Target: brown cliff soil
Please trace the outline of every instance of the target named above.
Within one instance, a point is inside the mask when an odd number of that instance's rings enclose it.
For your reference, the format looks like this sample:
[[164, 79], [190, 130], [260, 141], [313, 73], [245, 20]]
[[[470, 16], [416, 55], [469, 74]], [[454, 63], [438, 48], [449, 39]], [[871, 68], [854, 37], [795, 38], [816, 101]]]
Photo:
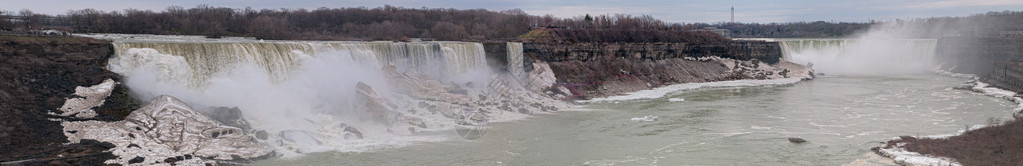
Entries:
[[[0, 102], [0, 153], [0, 161], [9, 164], [45, 164], [96, 165], [115, 156], [103, 150], [111, 148], [112, 144], [93, 141], [65, 145], [68, 141], [59, 122], [50, 119], [80, 120], [84, 119], [70, 119], [49, 115], [48, 112], [54, 111], [62, 105], [66, 99], [72, 96], [76, 86], [89, 86], [98, 84], [107, 79], [120, 80], [120, 76], [105, 69], [107, 58], [113, 54], [113, 48], [109, 41], [75, 37], [0, 36]], [[133, 110], [138, 108], [138, 102], [128, 95], [128, 90], [119, 84], [112, 95], [97, 111], [100, 115], [93, 120], [113, 121], [122, 119]]]
[[547, 62], [570, 61], [574, 60], [585, 61], [597, 59], [604, 57], [616, 57], [637, 60], [655, 60], [690, 57], [695, 58], [715, 56], [741, 60], [750, 60], [755, 59], [772, 64], [780, 62], [782, 55], [780, 45], [774, 42], [754, 41], [728, 41], [719, 43], [609, 43], [595, 42], [573, 43], [523, 43], [524, 57]]
[[548, 62], [557, 77], [557, 86], [564, 86], [574, 94], [566, 94], [568, 100], [581, 99], [621, 94], [666, 85], [682, 83], [693, 83], [729, 80], [728, 68], [716, 61], [692, 61], [679, 58], [656, 60], [633, 60], [621, 58], [606, 57], [585, 62], [576, 60], [570, 61]]
[[885, 148], [890, 148], [898, 143], [908, 143], [902, 147], [909, 151], [916, 152], [921, 154], [939, 156], [952, 158], [961, 164], [969, 166], [974, 165], [1023, 165], [1023, 123], [1018, 120], [1014, 120], [1001, 125], [983, 128], [966, 132], [960, 135], [947, 138], [948, 139], [930, 139], [928, 138], [916, 139], [906, 136], [902, 140], [894, 141], [890, 141]]

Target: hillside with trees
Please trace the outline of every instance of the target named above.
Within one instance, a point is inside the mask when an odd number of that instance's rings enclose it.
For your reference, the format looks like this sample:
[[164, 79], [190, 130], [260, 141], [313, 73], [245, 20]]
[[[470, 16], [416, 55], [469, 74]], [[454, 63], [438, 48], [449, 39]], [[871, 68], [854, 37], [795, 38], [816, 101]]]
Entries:
[[[557, 41], [590, 42], [594, 41], [611, 42], [672, 42], [686, 40], [681, 38], [703, 35], [689, 31], [710, 27], [728, 29], [732, 37], [781, 38], [798, 38], [845, 37], [865, 30], [874, 23], [835, 23], [819, 21], [813, 22], [773, 23], [766, 24], [754, 23], [667, 23], [648, 15], [636, 16], [620, 14], [591, 16], [587, 15], [570, 18], [559, 18], [548, 15], [542, 16], [530, 15], [520, 10], [492, 11], [481, 9], [464, 10], [433, 8], [408, 8], [389, 6], [373, 8], [360, 7], [354, 8], [284, 9], [238, 9], [200, 5], [193, 8], [171, 6], [162, 11], [128, 9], [121, 11], [102, 11], [93, 9], [71, 10], [65, 14], [53, 16], [35, 13], [26, 9], [15, 12], [8, 11], [0, 13], [0, 30], [12, 31], [26, 31], [46, 29], [55, 29], [78, 33], [114, 33], [176, 35], [235, 36], [254, 37], [262, 39], [343, 40], [407, 40], [411, 38], [423, 38], [437, 40], [481, 41], [486, 40], [515, 40], [529, 34], [531, 30], [544, 29], [538, 33], [551, 33], [560, 36]], [[934, 27], [951, 27], [961, 29], [960, 34], [972, 34], [988, 32], [992, 29], [1019, 29], [1023, 15], [1019, 12], [993, 12], [965, 17], [948, 17], [908, 20]], [[922, 34], [933, 35], [950, 33], [943, 29], [936, 29], [932, 32], [927, 30]]]
[[[78, 33], [117, 33], [140, 34], [225, 36], [242, 36], [266, 39], [345, 40], [406, 40], [410, 38], [425, 38], [439, 40], [513, 40], [535, 29], [550, 29], [571, 41], [602, 41], [663, 42], [681, 41], [686, 36], [703, 36], [698, 33], [688, 33], [688, 31], [712, 25], [700, 24], [666, 23], [649, 15], [635, 16], [621, 14], [592, 16], [588, 15], [569, 18], [557, 18], [550, 15], [540, 16], [527, 14], [521, 10], [492, 11], [481, 9], [462, 10], [452, 9], [409, 8], [389, 6], [374, 8], [320, 8], [312, 10], [302, 9], [236, 9], [201, 5], [193, 8], [185, 8], [177, 6], [168, 7], [163, 11], [128, 9], [121, 11], [103, 11], [92, 9], [73, 10], [63, 15], [54, 16], [37, 14], [25, 9], [15, 15], [9, 12], [3, 14], [34, 19], [20, 22], [11, 22], [6, 19], [0, 19], [0, 28], [15, 30], [57, 29]], [[770, 34], [760, 28], [735, 29], [733, 32], [745, 32], [765, 37], [786, 36]], [[742, 27], [747, 24], [713, 25], [728, 27]]]

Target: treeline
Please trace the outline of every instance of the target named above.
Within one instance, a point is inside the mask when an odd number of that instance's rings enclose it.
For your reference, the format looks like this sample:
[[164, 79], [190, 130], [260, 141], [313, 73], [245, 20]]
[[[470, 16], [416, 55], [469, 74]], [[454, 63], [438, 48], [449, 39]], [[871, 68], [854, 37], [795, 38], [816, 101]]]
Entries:
[[773, 23], [766, 24], [754, 23], [720, 23], [712, 25], [707, 24], [703, 26], [714, 26], [723, 29], [727, 29], [731, 31], [731, 37], [750, 38], [829, 38], [844, 37], [864, 31], [874, 24], [870, 23], [849, 23], [845, 22], [835, 23], [820, 21], [814, 22]]
[[[585, 29], [598, 30], [606, 34], [601, 36], [623, 36], [634, 31], [643, 31], [649, 33], [683, 34], [679, 32], [651, 32], [655, 31], [685, 31], [693, 29], [693, 25], [677, 24], [668, 24], [647, 15], [641, 16], [621, 15], [580, 16], [573, 18], [557, 18], [550, 15], [541, 16], [529, 15], [518, 9], [503, 11], [490, 11], [482, 9], [464, 10], [448, 9], [408, 8], [389, 6], [374, 8], [319, 8], [314, 10], [298, 9], [236, 9], [202, 5], [189, 9], [173, 6], [159, 12], [148, 10], [127, 9], [122, 11], [101, 11], [93, 9], [73, 10], [64, 15], [54, 16], [35, 14], [23, 9], [23, 15], [56, 18], [46, 23], [48, 27], [30, 26], [2, 26], [11, 29], [19, 29], [30, 30], [44, 28], [65, 30], [77, 33], [117, 33], [140, 34], [225, 36], [245, 36], [266, 39], [345, 40], [406, 40], [410, 38], [426, 38], [438, 40], [509, 40], [517, 38], [533, 29], [555, 27], [559, 29]], [[598, 38], [586, 40], [616, 40], [622, 37], [613, 37], [606, 39]], [[618, 30], [623, 30], [620, 34], [610, 35]]]
[[4, 26], [0, 23], [3, 28], [30, 30], [46, 28], [65, 30], [77, 33], [113, 33], [179, 35], [204, 35], [213, 37], [226, 36], [245, 36], [266, 39], [346, 40], [406, 40], [410, 38], [428, 38], [438, 40], [512, 40], [538, 27], [559, 27], [565, 29], [633, 30], [658, 31], [684, 31], [693, 28], [682, 24], [667, 24], [650, 16], [606, 15], [593, 17], [588, 15], [575, 18], [557, 18], [550, 15], [541, 16], [529, 15], [518, 9], [503, 11], [490, 11], [482, 9], [464, 10], [449, 9], [407, 8], [388, 6], [373, 8], [321, 8], [313, 10], [299, 9], [236, 9], [201, 5], [190, 9], [174, 6], [159, 12], [148, 10], [127, 9], [122, 11], [111, 11], [107, 12], [93, 9], [73, 10], [64, 15], [53, 16], [34, 14], [27, 10], [23, 10], [27, 15], [54, 19], [44, 23], [48, 27], [30, 26]]
[[[73, 10], [63, 15], [53, 16], [33, 13], [29, 10], [0, 13], [0, 30], [26, 30], [55, 29], [78, 33], [117, 33], [175, 35], [236, 36], [254, 37], [264, 39], [339, 40], [407, 40], [411, 38], [422, 38], [438, 40], [516, 40], [526, 37], [532, 39], [543, 37], [560, 37], [552, 40], [575, 42], [649, 42], [712, 41], [717, 40], [705, 33], [691, 33], [692, 30], [707, 27], [716, 27], [729, 30], [731, 37], [754, 37], [775, 38], [798, 37], [844, 37], [868, 29], [874, 23], [853, 23], [807, 22], [762, 24], [756, 23], [718, 23], [714, 24], [698, 23], [667, 23], [647, 15], [635, 16], [621, 14], [592, 16], [587, 15], [570, 18], [557, 18], [550, 15], [540, 16], [526, 14], [523, 10], [490, 11], [482, 9], [463, 10], [449, 9], [407, 8], [388, 6], [373, 8], [320, 8], [312, 10], [302, 9], [236, 9], [201, 5], [191, 8], [173, 6], [160, 11], [129, 9], [121, 11], [101, 11], [93, 9]], [[992, 33], [998, 30], [1018, 28], [1023, 24], [1023, 15], [1019, 12], [993, 12], [965, 17], [947, 17], [899, 21], [931, 26], [920, 35], [976, 34]], [[2, 17], [19, 17], [14, 22]], [[542, 30], [535, 33], [530, 30]]]
[[370, 9], [366, 8], [321, 8], [313, 10], [300, 9], [256, 10], [251, 8], [237, 9], [201, 5], [194, 8], [170, 7], [162, 12], [130, 9], [120, 12], [104, 12], [91, 9], [70, 11], [66, 16], [70, 21], [75, 32], [83, 33], [131, 33], [222, 36], [248, 36], [266, 39], [350, 40], [356, 39], [375, 40], [398, 40], [404, 38], [435, 38], [441, 40], [478, 39], [511, 37], [526, 32], [530, 16], [519, 10], [513, 10], [497, 12], [482, 10], [428, 9], [416, 9], [388, 6]]
[[941, 17], [916, 19], [899, 21], [896, 25], [910, 27], [914, 31], [907, 34], [916, 37], [935, 37], [958, 36], [1002, 36], [1003, 32], [1015, 31], [1018, 32], [1023, 31], [1023, 11], [1003, 11], [1001, 12], [989, 12], [982, 14], [975, 14], [964, 17]]
[[934, 38], [950, 36], [1002, 36], [1005, 31], [1023, 31], [1023, 11], [1002, 11], [1000, 12], [990, 12], [960, 17], [943, 17], [921, 18], [905, 20], [897, 20], [885, 23], [833, 23], [820, 21], [814, 22], [776, 23], [765, 24], [751, 23], [747, 24], [731, 23], [705, 24], [695, 24], [699, 27], [715, 27], [731, 30], [731, 37], [760, 38], [818, 38], [845, 37], [863, 32], [875, 26], [893, 26], [891, 27], [878, 27], [898, 31], [902, 37], [921, 38]]
[[677, 43], [715, 43], [720, 44], [730, 40], [722, 35], [715, 33], [706, 31], [658, 30], [637, 30], [615, 29], [539, 29], [529, 32], [520, 39], [527, 42], [550, 43], [566, 43], [589, 42], [628, 43], [649, 43], [654, 42]]

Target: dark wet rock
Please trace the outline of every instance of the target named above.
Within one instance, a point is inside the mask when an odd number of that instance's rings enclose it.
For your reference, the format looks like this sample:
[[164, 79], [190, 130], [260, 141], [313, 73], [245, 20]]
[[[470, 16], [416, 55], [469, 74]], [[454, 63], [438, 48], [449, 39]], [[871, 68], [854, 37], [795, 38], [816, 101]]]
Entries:
[[806, 140], [798, 137], [792, 137], [788, 138], [789, 141], [793, 143], [803, 143], [807, 142]]
[[[448, 93], [457, 94], [465, 95], [468, 94], [468, 90], [464, 89], [457, 84], [453, 83], [451, 83], [451, 87], [453, 87], [448, 92]], [[467, 83], [467, 85], [471, 85], [471, 81], [470, 83]]]
[[130, 89], [126, 86], [122, 84], [117, 84], [112, 91], [112, 93], [106, 98], [101, 106], [96, 110], [98, 115], [102, 115], [98, 118], [105, 118], [114, 121], [118, 120], [122, 120], [129, 115], [133, 111], [142, 107], [142, 101], [134, 98], [130, 93]]
[[518, 108], [518, 112], [524, 114], [532, 114], [532, 112], [524, 108], [520, 108], [519, 110]]
[[268, 133], [264, 130], [260, 130], [256, 132], [255, 133], [255, 137], [258, 139], [263, 140], [267, 140], [268, 138]]
[[422, 120], [422, 119], [414, 117], [409, 117], [407, 118], [409, 125], [416, 126], [422, 128], [427, 128], [426, 122]]
[[917, 140], [917, 138], [910, 136], [899, 136], [899, 137], [902, 141], [906, 141], [909, 142]]
[[169, 157], [163, 160], [166, 163], [174, 163], [178, 161], [181, 161], [174, 157]]
[[107, 158], [115, 158], [116, 156], [109, 152], [103, 152], [108, 149], [112, 148], [116, 145], [106, 142], [102, 142], [94, 140], [82, 140], [78, 143], [58, 146], [60, 150], [47, 152], [48, 154], [40, 155], [43, 157], [24, 160], [15, 160], [12, 162], [6, 161], [1, 163], [0, 165], [102, 165]]
[[309, 131], [299, 130], [286, 130], [279, 133], [279, 137], [284, 141], [295, 143], [310, 145], [321, 145], [323, 142], [317, 138], [315, 133]]
[[134, 158], [130, 160], [129, 159], [129, 164], [141, 163], [142, 162], [146, 159], [142, 157], [136, 157]]
[[243, 132], [249, 132], [252, 128], [249, 122], [245, 120], [241, 110], [237, 107], [210, 107], [208, 110], [203, 112], [203, 114], [217, 121], [229, 126], [241, 128]]
[[523, 47], [525, 57], [549, 63], [556, 79], [555, 87], [566, 87], [557, 89], [566, 99], [573, 100], [622, 94], [664, 85], [682, 83], [693, 83], [742, 79], [767, 78], [767, 73], [752, 76], [739, 74], [730, 75], [724, 64], [714, 61], [695, 59], [712, 56], [751, 61], [740, 65], [753, 69], [762, 65], [761, 61], [770, 64], [778, 64], [782, 56], [780, 46], [773, 42], [749, 41], [732, 41], [725, 43], [714, 44], [696, 43], [573, 43], [553, 44], [525, 43]]
[[[90, 86], [98, 84], [107, 79], [120, 80], [120, 76], [105, 69], [106, 61], [113, 53], [113, 46], [107, 41], [73, 37], [37, 37], [0, 35], [0, 102], [0, 129], [0, 161], [19, 161], [29, 159], [34, 159], [29, 165], [53, 163], [61, 165], [101, 165], [103, 161], [115, 157], [100, 146], [77, 143], [65, 145], [68, 141], [60, 122], [49, 120], [48, 112], [62, 106], [67, 98], [72, 97], [76, 86]], [[123, 110], [115, 111], [106, 110], [112, 108], [131, 108], [131, 103], [120, 103], [126, 100], [108, 100], [103, 106], [94, 110], [99, 114], [95, 120], [112, 121], [123, 119]], [[82, 147], [92, 147], [73, 156], [58, 156], [61, 151]]]
[[362, 133], [360, 131], [353, 127], [343, 123], [341, 125], [342, 131], [344, 134], [345, 139], [362, 139], [364, 138]]

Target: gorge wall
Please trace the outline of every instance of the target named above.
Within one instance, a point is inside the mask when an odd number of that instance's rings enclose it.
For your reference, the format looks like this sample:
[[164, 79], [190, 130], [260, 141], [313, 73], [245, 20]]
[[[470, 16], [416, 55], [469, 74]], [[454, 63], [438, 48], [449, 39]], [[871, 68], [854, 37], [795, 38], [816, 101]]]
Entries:
[[[756, 68], [761, 65], [776, 64], [780, 62], [783, 55], [779, 44], [775, 42], [755, 41], [730, 41], [724, 44], [662, 43], [566, 43], [550, 44], [526, 43], [522, 45], [526, 68], [531, 67], [530, 63], [539, 61], [548, 63], [557, 78], [557, 92], [562, 92], [566, 99], [585, 99], [613, 95], [658, 87], [663, 85], [745, 79], [758, 79], [758, 74], [749, 75], [744, 73], [730, 71], [742, 65], [732, 64], [724, 64], [709, 57], [719, 57], [746, 61], [748, 67]], [[768, 75], [775, 75], [774, 71], [762, 71], [760, 79], [764, 79]]]
[[973, 74], [981, 78], [981, 80], [992, 85], [1017, 92], [1023, 91], [1023, 38], [985, 37], [946, 37], [938, 40], [935, 61], [942, 64], [942, 68], [951, 72]]
[[119, 80], [120, 76], [105, 69], [107, 58], [113, 54], [113, 48], [108, 41], [71, 37], [0, 36], [0, 102], [0, 146], [0, 160], [7, 164], [21, 164], [38, 165], [45, 164], [68, 165], [96, 165], [115, 156], [105, 151], [113, 146], [108, 143], [103, 143], [93, 140], [84, 140], [79, 143], [65, 144], [69, 142], [59, 121], [53, 119], [61, 119], [69, 121], [90, 120], [110, 121], [121, 120], [133, 110], [139, 107], [137, 102], [129, 96], [125, 87], [116, 85], [112, 94], [99, 108], [94, 108], [99, 115], [89, 119], [69, 119], [50, 114], [65, 103], [68, 98], [85, 98], [74, 94], [77, 86], [98, 84], [107, 79]]
[[[0, 99], [0, 118], [9, 119], [0, 123], [0, 164], [25, 164], [90, 165], [107, 164], [206, 163], [210, 160], [237, 162], [283, 154], [304, 153], [331, 143], [346, 145], [351, 142], [412, 135], [417, 132], [486, 124], [491, 118], [498, 121], [519, 118], [535, 112], [551, 112], [567, 106], [548, 97], [561, 95], [561, 99], [581, 99], [619, 94], [671, 84], [747, 79], [787, 78], [788, 69], [773, 66], [793, 66], [781, 61], [781, 51], [777, 43], [756, 41], [734, 41], [724, 44], [646, 43], [589, 43], [561, 44], [438, 42], [404, 43], [380, 42], [219, 41], [203, 39], [147, 40], [129, 38], [125, 41], [112, 41], [73, 37], [44, 38], [39, 37], [0, 36]], [[214, 111], [221, 107], [245, 111], [246, 119], [256, 124], [233, 126], [217, 118], [217, 122], [199, 114]], [[111, 94], [94, 106], [84, 107], [90, 115], [63, 110], [71, 100], [93, 100], [93, 96], [80, 94], [84, 92], [106, 92]], [[214, 143], [239, 142], [250, 141], [241, 146], [226, 149], [257, 149], [241, 151], [189, 147], [197, 142]], [[257, 101], [283, 101], [282, 94], [299, 95], [298, 100], [279, 104], [262, 102], [267, 105], [287, 105], [295, 108], [264, 109]], [[188, 139], [165, 141], [159, 133], [180, 130]], [[161, 121], [186, 121], [142, 129], [133, 127]], [[151, 116], [166, 110], [171, 107], [174, 116]], [[266, 147], [265, 140], [283, 140], [281, 144]], [[154, 99], [143, 107], [138, 99]], [[167, 142], [183, 149], [162, 147]], [[362, 122], [364, 116], [381, 122]], [[290, 120], [279, 114], [288, 114], [299, 120]], [[322, 104], [349, 101], [336, 106]], [[482, 73], [488, 66], [494, 73]], [[246, 84], [254, 84], [244, 89], [237, 86]], [[336, 139], [322, 135], [344, 137]], [[355, 121], [344, 117], [358, 117]]]

